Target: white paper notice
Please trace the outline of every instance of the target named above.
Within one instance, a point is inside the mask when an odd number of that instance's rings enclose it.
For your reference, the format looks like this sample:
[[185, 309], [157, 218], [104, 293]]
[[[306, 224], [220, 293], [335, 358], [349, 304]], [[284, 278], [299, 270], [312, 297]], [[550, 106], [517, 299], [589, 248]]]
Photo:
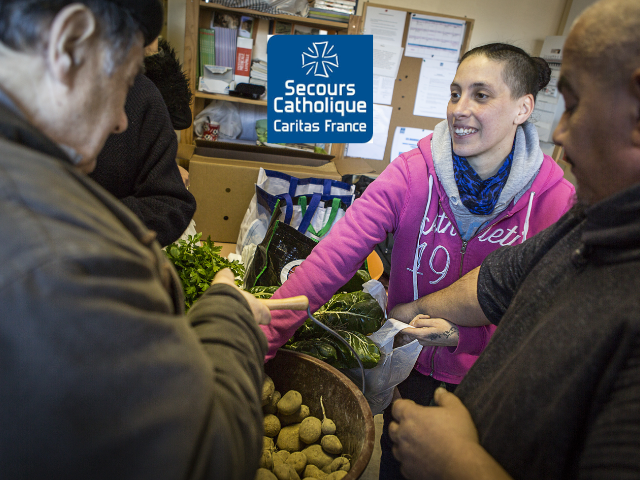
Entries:
[[412, 13], [411, 15], [406, 47], [406, 56], [453, 62], [458, 62], [461, 46], [463, 41], [466, 22], [461, 20], [417, 14]]
[[402, 57], [403, 48], [398, 46], [386, 44], [375, 41], [373, 43], [373, 74], [388, 77], [396, 77]]
[[457, 67], [457, 63], [453, 62], [445, 62], [423, 59], [420, 74], [413, 114], [417, 116], [425, 116], [435, 118], [446, 118], [446, 111], [450, 96], [450, 86], [455, 76]]
[[373, 75], [373, 103], [376, 104], [386, 105], [390, 105], [392, 101], [393, 91], [395, 84], [396, 79], [395, 78]]
[[431, 130], [406, 127], [396, 127], [392, 143], [392, 147], [390, 155], [391, 162], [401, 154], [416, 148], [419, 140], [434, 132]]
[[406, 12], [397, 10], [374, 7], [367, 7], [364, 29], [364, 34], [369, 35], [373, 35], [375, 41], [383, 42], [389, 45], [401, 46], [406, 18]]
[[373, 104], [373, 137], [368, 143], [355, 143], [347, 144], [345, 148], [345, 156], [377, 160], [383, 160], [387, 141], [392, 111], [392, 106], [379, 105]]

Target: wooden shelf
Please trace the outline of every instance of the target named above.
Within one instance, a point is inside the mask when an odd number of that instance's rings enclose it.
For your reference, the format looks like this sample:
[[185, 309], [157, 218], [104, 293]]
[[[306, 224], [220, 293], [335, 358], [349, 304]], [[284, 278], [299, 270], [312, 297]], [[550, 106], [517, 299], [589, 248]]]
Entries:
[[242, 14], [249, 16], [281, 20], [286, 22], [305, 25], [321, 27], [327, 27], [324, 29], [337, 30], [348, 30], [349, 26], [349, 23], [338, 22], [321, 20], [293, 15], [279, 14], [271, 14], [247, 8], [236, 8], [228, 7], [215, 3], [207, 2], [200, 0], [200, 6], [202, 7]]
[[205, 92], [195, 91], [195, 97], [197, 98], [228, 101], [238, 103], [244, 103], [258, 105], [267, 106], [267, 100], [256, 100], [228, 95], [222, 94], [210, 94]]

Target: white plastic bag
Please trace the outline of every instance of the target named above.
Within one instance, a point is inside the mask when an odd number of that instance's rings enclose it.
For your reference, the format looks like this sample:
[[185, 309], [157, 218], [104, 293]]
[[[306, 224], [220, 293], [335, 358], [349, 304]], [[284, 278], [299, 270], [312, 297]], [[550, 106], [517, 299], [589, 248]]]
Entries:
[[[371, 369], [365, 369], [365, 397], [369, 404], [373, 415], [381, 413], [392, 402], [394, 388], [408, 377], [415, 364], [422, 349], [422, 345], [416, 340], [397, 348], [393, 348], [394, 337], [405, 328], [416, 328], [394, 319], [388, 319], [379, 330], [368, 337], [380, 348], [381, 357], [377, 366]], [[361, 375], [360, 368], [344, 371], [358, 386], [361, 382]]]
[[[297, 178], [284, 173], [261, 168], [256, 185], [256, 192], [250, 202], [240, 227], [235, 252], [241, 254], [244, 247], [251, 244], [259, 244], [264, 238], [277, 200], [280, 200], [280, 211], [279, 220], [297, 229], [308, 237], [318, 240], [329, 232], [335, 223], [345, 215], [345, 208], [353, 204], [355, 186], [334, 180], [314, 178]], [[308, 208], [307, 199], [301, 197], [310, 195]]]
[[194, 131], [197, 137], [201, 137], [207, 124], [212, 122], [216, 122], [220, 124], [219, 136], [221, 140], [228, 139], [235, 139], [242, 133], [242, 123], [238, 108], [234, 103], [226, 101], [213, 101], [197, 115], [194, 121]]

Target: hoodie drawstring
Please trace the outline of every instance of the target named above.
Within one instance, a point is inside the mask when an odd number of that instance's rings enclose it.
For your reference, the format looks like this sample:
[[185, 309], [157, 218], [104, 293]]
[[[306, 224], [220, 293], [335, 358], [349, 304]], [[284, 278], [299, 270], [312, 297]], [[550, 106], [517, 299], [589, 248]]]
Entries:
[[522, 242], [526, 241], [529, 227], [529, 221], [532, 208], [533, 200], [535, 193], [535, 192], [531, 191], [528, 206], [522, 233]]
[[418, 286], [417, 279], [418, 261], [420, 256], [426, 245], [422, 246], [420, 243], [420, 238], [424, 233], [424, 227], [428, 219], [428, 214], [430, 207], [433, 185], [433, 178], [430, 174], [429, 179], [429, 190], [426, 208], [421, 224], [417, 241], [417, 244], [414, 258], [412, 274], [413, 276], [413, 281], [414, 301], [418, 299]]

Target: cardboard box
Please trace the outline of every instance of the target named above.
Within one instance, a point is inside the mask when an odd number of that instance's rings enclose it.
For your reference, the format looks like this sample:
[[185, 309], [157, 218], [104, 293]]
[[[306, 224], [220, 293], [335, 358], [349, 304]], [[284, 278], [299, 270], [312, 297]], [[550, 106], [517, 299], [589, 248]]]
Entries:
[[198, 232], [202, 232], [205, 239], [210, 235], [215, 242], [236, 243], [241, 223], [254, 193], [260, 167], [267, 169], [280, 171], [299, 178], [313, 177], [340, 180], [341, 176], [337, 171], [334, 164], [330, 162], [320, 167], [314, 167], [214, 158], [195, 155], [189, 161], [190, 183], [190, 191], [196, 198], [197, 208], [194, 218]]
[[315, 154], [290, 150], [244, 145], [240, 146], [223, 142], [198, 143], [199, 146], [181, 145], [178, 156], [181, 164], [187, 163], [190, 176], [190, 191], [196, 198], [197, 208], [194, 218], [198, 232], [202, 232], [204, 238], [211, 236], [212, 241], [226, 243], [236, 243], [241, 223], [255, 191], [255, 186], [260, 168], [279, 171], [300, 178], [314, 177], [341, 180], [343, 175], [358, 173], [368, 173], [372, 170], [359, 159], [352, 161], [346, 159], [339, 163], [331, 160], [332, 156]]

